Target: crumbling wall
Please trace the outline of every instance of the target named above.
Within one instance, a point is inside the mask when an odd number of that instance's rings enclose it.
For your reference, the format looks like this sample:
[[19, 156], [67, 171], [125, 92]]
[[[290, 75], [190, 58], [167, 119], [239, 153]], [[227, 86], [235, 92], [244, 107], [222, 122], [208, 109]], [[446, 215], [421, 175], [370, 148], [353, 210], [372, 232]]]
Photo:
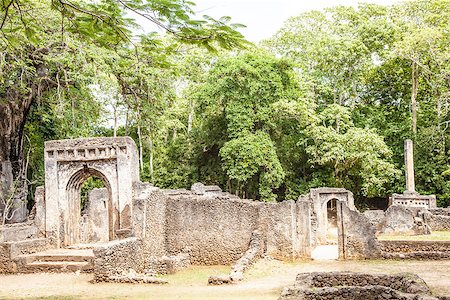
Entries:
[[366, 210], [368, 211], [364, 211], [363, 213], [368, 219], [373, 226], [377, 226], [384, 218], [385, 216], [385, 212], [382, 210]]
[[133, 225], [134, 235], [142, 239], [143, 254], [144, 253], [145, 258], [162, 256], [166, 255], [166, 197], [159, 188], [157, 188], [147, 183], [135, 183], [133, 195]]
[[252, 235], [250, 243], [248, 249], [245, 253], [232, 267], [229, 275], [210, 276], [208, 279], [208, 284], [213, 285], [217, 285], [235, 283], [242, 280], [245, 270], [255, 263], [263, 254], [264, 250], [264, 241], [263, 234], [259, 230], [255, 230]]
[[299, 245], [297, 227], [297, 223], [298, 213], [296, 203], [293, 201], [285, 201], [278, 203], [261, 203], [260, 212], [261, 219], [260, 220], [261, 227], [259, 228], [264, 230], [266, 238], [266, 254], [274, 258], [283, 259], [293, 259], [298, 257], [299, 249]]
[[144, 257], [142, 249], [142, 242], [134, 237], [121, 240], [112, 241], [94, 249], [94, 253], [95, 257], [94, 262], [94, 281], [99, 282], [108, 281], [118, 275], [126, 274], [131, 269], [138, 273], [142, 273], [144, 270]]
[[108, 207], [109, 193], [106, 188], [95, 188], [88, 193], [88, 203], [86, 204], [86, 208], [82, 213], [80, 220], [80, 243], [96, 243], [109, 241]]
[[436, 209], [431, 209], [423, 213], [423, 218], [426, 224], [433, 230], [439, 231], [440, 230], [450, 230], [450, 208], [440, 208]]
[[430, 234], [430, 228], [424, 221], [422, 215], [427, 210], [419, 208], [409, 208], [402, 206], [398, 205], [394, 205], [389, 207], [385, 213], [385, 216], [376, 227], [377, 228], [377, 232], [389, 234], [392, 233], [415, 234]]
[[257, 203], [249, 200], [236, 200], [226, 195], [221, 194], [215, 197], [210, 196], [189, 194], [183, 195], [176, 195], [168, 194], [166, 210], [166, 244], [168, 255], [174, 255], [185, 252], [190, 252], [191, 263], [206, 265], [231, 264], [240, 258], [247, 249], [253, 232], [258, 226], [259, 211]]
[[411, 300], [428, 299], [426, 300], [438, 299], [431, 296], [431, 291], [423, 280], [415, 274], [376, 275], [360, 273], [346, 272], [315, 272], [313, 273], [302, 273], [298, 274], [294, 285], [284, 289], [279, 300], [310, 299], [332, 300], [357, 299], [392, 299]]
[[340, 255], [338, 256], [342, 259], [360, 259], [375, 258], [380, 256], [379, 246], [375, 234], [375, 229], [368, 219], [367, 217], [355, 210], [352, 210], [343, 203], [338, 203], [338, 227], [343, 226], [339, 231], [338, 229], [339, 234], [338, 239]]
[[382, 252], [382, 257], [390, 259], [406, 259], [429, 260], [435, 260], [450, 259], [450, 241], [379, 241], [380, 248]]
[[45, 208], [45, 190], [44, 186], [38, 186], [35, 191], [35, 195], [34, 202], [35, 200], [34, 209], [34, 223], [39, 230], [40, 233], [43, 237], [45, 234], [45, 219], [46, 215]]

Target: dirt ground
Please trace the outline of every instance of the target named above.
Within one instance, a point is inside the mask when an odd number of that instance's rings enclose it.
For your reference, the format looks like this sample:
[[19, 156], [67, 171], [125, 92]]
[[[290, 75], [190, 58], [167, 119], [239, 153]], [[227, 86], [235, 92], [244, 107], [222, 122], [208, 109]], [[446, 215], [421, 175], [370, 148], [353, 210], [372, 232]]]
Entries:
[[450, 295], [450, 261], [314, 261], [287, 263], [274, 260], [261, 260], [246, 273], [246, 279], [239, 284], [228, 286], [207, 286], [207, 279], [209, 275], [228, 273], [229, 268], [221, 266], [207, 267], [193, 267], [173, 275], [162, 276], [170, 282], [165, 285], [148, 285], [114, 284], [108, 283], [96, 284], [88, 283], [92, 278], [92, 274], [35, 274], [13, 275], [0, 275], [0, 299], [200, 299], [277, 299], [284, 287], [293, 283], [297, 273], [316, 271], [349, 271], [375, 273], [391, 273], [405, 272], [416, 273], [424, 279], [436, 295]]

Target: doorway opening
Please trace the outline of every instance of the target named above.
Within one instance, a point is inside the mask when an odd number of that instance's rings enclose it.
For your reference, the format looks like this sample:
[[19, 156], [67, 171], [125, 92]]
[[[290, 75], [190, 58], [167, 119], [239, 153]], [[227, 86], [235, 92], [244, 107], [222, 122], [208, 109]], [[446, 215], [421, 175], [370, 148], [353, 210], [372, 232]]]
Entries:
[[324, 232], [326, 233], [324, 242], [313, 250], [311, 255], [313, 259], [318, 260], [337, 260], [339, 256], [338, 235], [337, 208], [338, 200], [334, 199], [330, 199], [324, 204], [323, 208], [326, 218], [324, 218], [326, 231]]
[[67, 193], [69, 209], [69, 215], [66, 234], [65, 232], [65, 246], [79, 244], [88, 244], [106, 242], [114, 239], [111, 189], [108, 181], [102, 173], [94, 169], [84, 167], [72, 176], [67, 186]]

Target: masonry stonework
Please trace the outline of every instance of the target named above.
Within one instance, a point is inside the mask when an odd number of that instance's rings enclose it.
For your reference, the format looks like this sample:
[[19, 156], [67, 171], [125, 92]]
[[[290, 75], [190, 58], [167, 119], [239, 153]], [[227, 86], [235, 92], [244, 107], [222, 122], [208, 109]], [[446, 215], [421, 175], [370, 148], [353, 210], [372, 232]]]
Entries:
[[[382, 256], [375, 235], [375, 222], [357, 211], [354, 205], [353, 194], [345, 189], [333, 188], [316, 188], [296, 200], [268, 203], [239, 198], [223, 191], [218, 186], [196, 183], [189, 189], [163, 190], [144, 182], [140, 182], [136, 146], [131, 138], [93, 138], [45, 142], [46, 183], [44, 188], [36, 189], [35, 236], [41, 238], [34, 243], [44, 243], [54, 248], [75, 247], [87, 243], [89, 249], [93, 248], [96, 256], [94, 270], [98, 278], [117, 276], [126, 271], [127, 266], [137, 272], [165, 270], [177, 270], [192, 263], [202, 265], [235, 264], [236, 275], [241, 272], [254, 260], [266, 255], [279, 259], [311, 258], [311, 253], [314, 248], [329, 242], [327, 236], [332, 224], [337, 231], [337, 241], [340, 259], [362, 259]], [[83, 183], [91, 175], [103, 180], [106, 188], [92, 191], [86, 208], [82, 213], [80, 205], [80, 190]], [[1, 255], [5, 265], [12, 260], [12, 248], [7, 246]], [[444, 216], [433, 213], [426, 218], [437, 220]], [[330, 221], [330, 208], [335, 210], [334, 225]], [[387, 216], [376, 213], [376, 218], [383, 219]], [[140, 277], [131, 276], [137, 280], [145, 280]], [[238, 277], [229, 275], [229, 279]]]

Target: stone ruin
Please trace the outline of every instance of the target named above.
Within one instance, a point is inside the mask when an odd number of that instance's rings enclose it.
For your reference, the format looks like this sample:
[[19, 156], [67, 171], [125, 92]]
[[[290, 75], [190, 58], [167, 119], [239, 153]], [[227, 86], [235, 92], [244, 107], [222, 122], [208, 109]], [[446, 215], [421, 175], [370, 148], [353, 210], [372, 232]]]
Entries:
[[406, 273], [391, 275], [378, 275], [348, 272], [330, 272], [328, 273], [318, 272], [312, 273], [302, 273], [298, 274], [294, 285], [286, 288], [282, 292], [279, 300], [316, 300], [314, 299], [329, 300], [379, 299], [418, 300], [436, 300], [441, 299], [433, 297], [430, 290], [424, 281], [416, 275]]
[[[311, 252], [316, 246], [329, 244], [330, 229], [334, 229], [339, 259], [388, 258], [383, 249], [390, 249], [376, 240], [377, 225], [372, 218], [358, 212], [354, 205], [353, 194], [345, 189], [333, 188], [320, 188], [312, 190], [295, 201], [290, 200], [276, 203], [266, 203], [243, 199], [222, 191], [219, 187], [196, 183], [188, 190], [163, 190], [139, 180], [138, 154], [134, 141], [128, 137], [112, 138], [91, 138], [45, 142], [45, 187], [36, 188], [34, 218], [27, 223], [10, 225], [0, 228], [0, 273], [20, 273], [47, 271], [81, 271], [94, 273], [95, 281], [134, 282], [158, 282], [152, 275], [173, 273], [192, 264], [203, 265], [233, 265], [231, 274], [210, 278], [210, 284], [232, 283], [242, 279], [244, 271], [259, 258], [265, 256], [287, 260], [311, 257]], [[81, 186], [91, 175], [103, 180], [105, 188], [91, 190], [86, 208], [81, 213], [80, 196]], [[443, 248], [445, 253], [449, 249], [448, 245]]]
[[431, 209], [436, 208], [436, 195], [422, 195], [418, 194], [415, 190], [414, 170], [413, 149], [413, 144], [411, 140], [405, 140], [404, 145], [405, 172], [406, 185], [406, 189], [403, 194], [393, 194], [389, 199], [389, 205], [398, 205], [408, 207], [423, 208], [427, 208]]

